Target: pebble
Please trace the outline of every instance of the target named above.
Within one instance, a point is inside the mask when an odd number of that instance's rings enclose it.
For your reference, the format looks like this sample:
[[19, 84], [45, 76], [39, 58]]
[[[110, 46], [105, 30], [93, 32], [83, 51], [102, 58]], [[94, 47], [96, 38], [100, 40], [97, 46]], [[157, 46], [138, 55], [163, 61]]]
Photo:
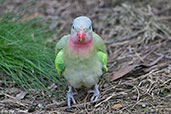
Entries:
[[135, 95], [131, 97], [132, 100], [136, 100], [137, 98], [137, 96]]
[[144, 104], [142, 104], [142, 107], [145, 108], [147, 106]]
[[154, 113], [156, 111], [153, 109], [151, 109], [151, 112]]
[[41, 108], [44, 106], [42, 104], [38, 104], [38, 107]]

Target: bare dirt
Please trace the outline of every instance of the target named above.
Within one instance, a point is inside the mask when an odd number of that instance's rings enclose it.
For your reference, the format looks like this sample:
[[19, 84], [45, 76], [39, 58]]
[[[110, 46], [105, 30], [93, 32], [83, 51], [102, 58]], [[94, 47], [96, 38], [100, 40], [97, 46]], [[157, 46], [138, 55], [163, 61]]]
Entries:
[[[61, 36], [70, 32], [71, 25], [74, 18], [81, 15], [85, 15], [89, 17], [93, 20], [93, 27], [95, 32], [102, 36], [107, 47], [109, 57], [108, 62], [108, 67], [109, 71], [105, 74], [99, 83], [99, 87], [101, 94], [99, 100], [94, 103], [89, 102], [91, 95], [86, 93], [84, 88], [77, 90], [79, 94], [75, 98], [78, 103], [70, 109], [67, 108], [65, 96], [66, 94], [67, 88], [52, 84], [49, 88], [55, 93], [52, 95], [44, 92], [31, 94], [28, 94], [19, 88], [15, 87], [15, 83], [3, 81], [0, 81], [0, 112], [3, 113], [68, 113], [92, 113], [90, 114], [100, 113], [141, 114], [171, 114], [171, 22], [171, 0], [129, 0], [89, 0], [85, 1], [81, 0], [40, 0], [34, 1], [28, 0], [6, 0], [0, 8], [0, 15], [7, 12], [12, 11], [25, 15], [22, 21], [40, 16], [47, 20], [43, 23], [50, 23], [49, 31], [57, 30], [56, 31], [53, 36], [53, 39], [48, 42], [57, 42]], [[21, 10], [20, 4], [24, 4], [25, 10]]]

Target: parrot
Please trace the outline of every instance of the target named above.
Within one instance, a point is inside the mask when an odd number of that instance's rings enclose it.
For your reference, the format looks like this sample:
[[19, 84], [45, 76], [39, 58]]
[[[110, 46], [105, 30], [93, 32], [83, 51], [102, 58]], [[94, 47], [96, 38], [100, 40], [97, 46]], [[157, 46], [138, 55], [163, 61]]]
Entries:
[[76, 18], [73, 21], [70, 34], [66, 35], [63, 36], [57, 43], [55, 49], [56, 56], [55, 63], [56, 70], [59, 77], [63, 76], [66, 80], [68, 84], [68, 89], [66, 99], [67, 97], [67, 103], [69, 108], [71, 107], [71, 103], [76, 104], [74, 97], [77, 93], [78, 92], [73, 92], [73, 88], [75, 89], [83, 87], [90, 88], [94, 87], [94, 90], [89, 90], [88, 93], [93, 93], [93, 95], [90, 99], [91, 102], [96, 102], [99, 97], [100, 93], [98, 88], [98, 84], [99, 78], [104, 74], [102, 73], [107, 72], [107, 56], [108, 58], [106, 47], [104, 42], [102, 38], [92, 30], [92, 23], [91, 19], [86, 16], [80, 16]]

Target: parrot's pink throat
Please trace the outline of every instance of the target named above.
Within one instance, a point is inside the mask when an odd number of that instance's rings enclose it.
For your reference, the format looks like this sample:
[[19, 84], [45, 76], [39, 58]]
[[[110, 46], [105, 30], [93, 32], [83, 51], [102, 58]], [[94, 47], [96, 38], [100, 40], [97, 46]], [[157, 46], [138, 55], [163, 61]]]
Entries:
[[93, 42], [92, 37], [87, 34], [86, 33], [82, 41], [81, 42], [76, 34], [74, 34], [69, 38], [68, 42], [69, 46], [71, 52], [76, 52], [76, 54], [82, 55], [86, 54], [85, 55], [89, 53], [91, 50], [93, 46]]

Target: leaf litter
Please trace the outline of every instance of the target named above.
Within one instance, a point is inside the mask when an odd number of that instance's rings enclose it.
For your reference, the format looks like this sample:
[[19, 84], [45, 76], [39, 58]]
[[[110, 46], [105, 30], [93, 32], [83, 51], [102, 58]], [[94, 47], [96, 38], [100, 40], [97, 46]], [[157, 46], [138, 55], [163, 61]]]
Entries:
[[[171, 16], [170, 8], [171, 4], [169, 0], [134, 1], [123, 0], [119, 1], [115, 0], [73, 1], [62, 0], [64, 1], [57, 0], [47, 1], [39, 0], [25, 10], [19, 10], [19, 7], [16, 12], [27, 12], [27, 14], [32, 14], [32, 16], [24, 16], [31, 18], [38, 14], [47, 20], [48, 23], [52, 23], [49, 28], [49, 32], [56, 30], [53, 38], [49, 40], [50, 43], [58, 41], [61, 36], [70, 32], [70, 29], [72, 21], [76, 16], [82, 15], [86, 15], [93, 19], [93, 23], [94, 31], [102, 36], [107, 46], [109, 56], [108, 63], [109, 72], [107, 72], [99, 82], [99, 86], [101, 93], [99, 100], [95, 103], [89, 103], [90, 95], [86, 93], [84, 88], [78, 91], [80, 94], [76, 97], [77, 105], [74, 105], [69, 111], [67, 108], [65, 96], [66, 94], [66, 88], [53, 84], [48, 87], [55, 93], [51, 95], [47, 93], [36, 93], [32, 94], [20, 93], [22, 91], [10, 92], [12, 83], [6, 85], [2, 82], [0, 82], [2, 94], [0, 97], [0, 107], [1, 113], [13, 112], [14, 113], [25, 113], [29, 112], [36, 113], [67, 113], [68, 111], [73, 113], [141, 113], [148, 113], [169, 114], [171, 110], [170, 104], [171, 100], [170, 92], [171, 88], [171, 45], [171, 31], [170, 14]], [[6, 0], [2, 6], [0, 12], [7, 12], [18, 6], [20, 4], [26, 2], [15, 0], [13, 2]], [[3, 100], [10, 99], [16, 99], [17, 95], [20, 102], [12, 100], [13, 104], [9, 102], [2, 102]], [[109, 77], [110, 81], [105, 79], [105, 77]], [[15, 104], [19, 104], [19, 107], [15, 107]], [[11, 6], [13, 7], [6, 7]]]

